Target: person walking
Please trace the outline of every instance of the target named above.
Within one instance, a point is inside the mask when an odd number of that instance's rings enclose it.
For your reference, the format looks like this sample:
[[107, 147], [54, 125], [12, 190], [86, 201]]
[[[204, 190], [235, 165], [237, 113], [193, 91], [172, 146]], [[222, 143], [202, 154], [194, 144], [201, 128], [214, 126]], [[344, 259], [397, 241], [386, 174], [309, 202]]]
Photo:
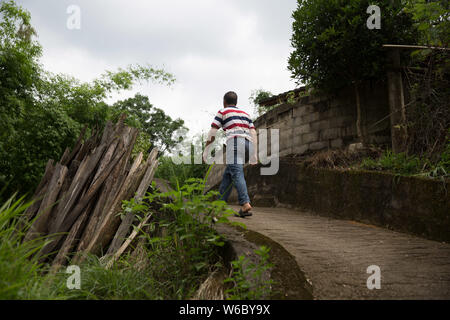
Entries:
[[223, 100], [223, 108], [219, 110], [212, 123], [206, 143], [204, 158], [205, 159], [209, 145], [214, 142], [217, 131], [221, 128], [225, 131], [226, 137], [226, 167], [219, 190], [221, 200], [227, 201], [233, 186], [237, 189], [239, 203], [241, 207], [238, 216], [243, 218], [252, 215], [251, 210], [252, 208], [248, 194], [243, 168], [244, 164], [248, 162], [253, 165], [257, 164], [257, 136], [254, 124], [247, 113], [237, 107], [237, 102], [238, 98], [236, 92], [230, 91], [225, 94]]

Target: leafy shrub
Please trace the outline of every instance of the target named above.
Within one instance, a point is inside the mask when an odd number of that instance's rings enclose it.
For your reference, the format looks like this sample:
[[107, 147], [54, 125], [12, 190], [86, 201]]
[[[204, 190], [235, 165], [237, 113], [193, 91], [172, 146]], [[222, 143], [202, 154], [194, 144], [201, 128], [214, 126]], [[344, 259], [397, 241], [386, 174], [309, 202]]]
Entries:
[[267, 299], [271, 291], [271, 287], [273, 283], [273, 279], [265, 280], [263, 275], [273, 266], [268, 261], [270, 248], [262, 246], [254, 251], [260, 258], [259, 264], [253, 263], [247, 258], [242, 255], [236, 260], [232, 262], [233, 272], [231, 277], [225, 279], [224, 283], [232, 283], [233, 287], [225, 291], [228, 296], [228, 299], [233, 300], [248, 300]]
[[403, 175], [411, 175], [419, 173], [429, 166], [428, 162], [425, 160], [415, 156], [409, 156], [404, 153], [394, 153], [388, 149], [379, 159], [375, 160], [367, 158], [362, 161], [361, 166], [363, 169], [374, 170], [385, 170], [389, 171]]

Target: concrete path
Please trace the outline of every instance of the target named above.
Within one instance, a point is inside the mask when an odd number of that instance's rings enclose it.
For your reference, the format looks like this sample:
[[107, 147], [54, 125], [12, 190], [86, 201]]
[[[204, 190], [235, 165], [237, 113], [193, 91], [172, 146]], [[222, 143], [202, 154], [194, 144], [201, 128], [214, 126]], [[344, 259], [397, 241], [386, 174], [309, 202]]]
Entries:
[[[254, 208], [252, 217], [244, 218], [233, 218], [233, 220], [245, 223], [249, 229], [269, 237], [280, 244], [295, 257], [299, 266], [313, 286], [314, 299], [450, 299], [450, 245], [351, 221], [331, 219], [299, 211], [281, 208]], [[381, 271], [381, 289], [368, 290], [367, 281], [371, 274], [367, 274], [367, 268], [373, 265], [379, 266]], [[239, 207], [232, 206], [236, 211]]]

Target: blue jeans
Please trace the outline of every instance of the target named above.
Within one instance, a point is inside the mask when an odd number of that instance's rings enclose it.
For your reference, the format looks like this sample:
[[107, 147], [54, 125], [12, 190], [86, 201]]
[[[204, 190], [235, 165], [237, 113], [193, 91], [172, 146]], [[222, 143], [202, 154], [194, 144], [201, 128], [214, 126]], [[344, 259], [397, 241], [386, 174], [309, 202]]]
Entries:
[[226, 201], [231, 193], [233, 184], [237, 191], [239, 204], [242, 205], [246, 203], [250, 203], [250, 197], [249, 199], [243, 168], [244, 164], [248, 161], [250, 153], [253, 147], [249, 140], [239, 137], [235, 137], [227, 141], [226, 154], [226, 168], [219, 190], [221, 196], [220, 199]]

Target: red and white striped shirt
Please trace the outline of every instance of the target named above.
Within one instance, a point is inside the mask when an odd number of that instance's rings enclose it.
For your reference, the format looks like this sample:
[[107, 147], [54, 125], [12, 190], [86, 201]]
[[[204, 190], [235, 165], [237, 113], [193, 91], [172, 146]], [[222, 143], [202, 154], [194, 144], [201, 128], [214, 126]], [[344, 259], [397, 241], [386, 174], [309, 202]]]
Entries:
[[256, 129], [249, 115], [244, 111], [234, 106], [229, 106], [220, 110], [219, 110], [212, 123], [211, 127], [216, 129], [223, 128], [226, 134], [227, 140], [231, 138], [238, 137], [243, 137], [251, 141], [250, 134], [250, 129]]

